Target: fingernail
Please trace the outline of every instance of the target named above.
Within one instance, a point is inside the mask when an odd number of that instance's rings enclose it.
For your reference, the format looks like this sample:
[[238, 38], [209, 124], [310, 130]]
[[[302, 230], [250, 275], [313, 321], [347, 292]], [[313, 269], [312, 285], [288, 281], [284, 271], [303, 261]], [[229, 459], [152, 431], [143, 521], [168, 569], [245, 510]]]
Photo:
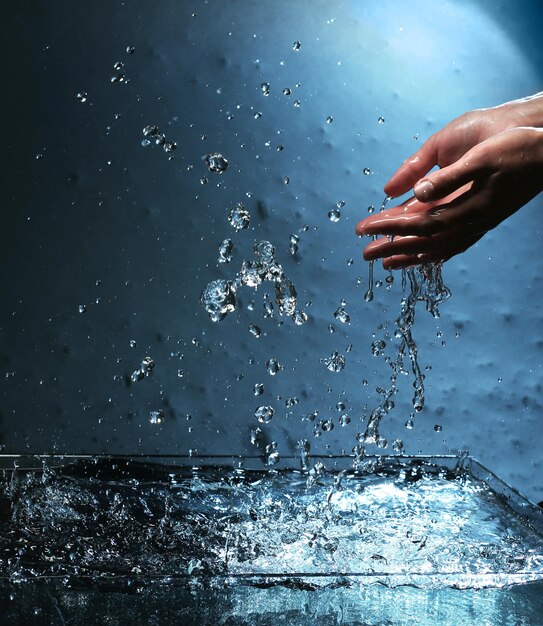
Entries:
[[423, 179], [416, 184], [414, 188], [414, 193], [418, 199], [424, 201], [428, 199], [432, 194], [434, 189], [433, 185], [431, 181], [427, 179]]

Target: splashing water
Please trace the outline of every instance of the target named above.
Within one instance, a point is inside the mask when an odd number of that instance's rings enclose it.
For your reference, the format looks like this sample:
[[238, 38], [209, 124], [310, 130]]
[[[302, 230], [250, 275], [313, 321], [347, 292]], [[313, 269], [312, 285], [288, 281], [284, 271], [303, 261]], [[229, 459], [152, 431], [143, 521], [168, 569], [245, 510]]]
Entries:
[[[361, 443], [383, 445], [384, 441], [379, 432], [379, 426], [383, 417], [394, 407], [393, 397], [398, 391], [397, 382], [398, 374], [407, 373], [404, 363], [406, 356], [409, 360], [413, 377], [414, 394], [412, 403], [415, 413], [423, 411], [425, 398], [424, 377], [418, 362], [418, 352], [416, 344], [412, 336], [412, 330], [415, 320], [416, 304], [420, 301], [425, 302], [427, 311], [435, 317], [439, 317], [439, 305], [450, 297], [450, 290], [444, 285], [442, 277], [442, 263], [419, 266], [402, 271], [402, 285], [405, 291], [406, 277], [409, 279], [410, 293], [402, 299], [400, 314], [396, 321], [396, 331], [395, 336], [400, 340], [395, 359], [386, 356], [386, 361], [392, 370], [389, 389], [382, 390], [382, 401], [370, 414], [365, 432], [361, 438]], [[372, 351], [375, 356], [379, 355], [386, 346], [384, 341], [377, 341], [372, 344]]]

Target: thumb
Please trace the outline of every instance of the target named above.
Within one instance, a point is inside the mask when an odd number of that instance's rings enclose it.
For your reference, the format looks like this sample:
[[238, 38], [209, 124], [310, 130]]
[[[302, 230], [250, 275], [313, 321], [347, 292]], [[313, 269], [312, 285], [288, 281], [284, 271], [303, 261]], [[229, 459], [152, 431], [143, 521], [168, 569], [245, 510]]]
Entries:
[[483, 168], [481, 157], [477, 149], [471, 149], [456, 162], [448, 166], [435, 171], [429, 174], [417, 182], [414, 187], [414, 193], [417, 199], [422, 202], [427, 203], [444, 198], [466, 184], [475, 180]]

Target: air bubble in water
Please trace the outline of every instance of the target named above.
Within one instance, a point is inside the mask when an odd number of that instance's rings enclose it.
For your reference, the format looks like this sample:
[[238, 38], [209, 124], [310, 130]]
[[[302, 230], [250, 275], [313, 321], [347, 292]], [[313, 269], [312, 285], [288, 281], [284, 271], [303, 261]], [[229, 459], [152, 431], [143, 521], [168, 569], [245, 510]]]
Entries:
[[274, 409], [270, 406], [259, 406], [255, 411], [255, 416], [259, 422], [265, 424], [269, 423], [272, 419], [275, 413]]
[[329, 370], [333, 372], [337, 373], [343, 370], [345, 366], [345, 357], [338, 352], [334, 351], [329, 358], [325, 358], [321, 359], [321, 360], [327, 368]]
[[250, 223], [251, 218], [249, 212], [247, 211], [242, 203], [237, 203], [236, 206], [228, 211], [227, 216], [228, 219], [233, 228], [237, 231], [248, 228]]
[[222, 174], [227, 170], [228, 166], [228, 162], [224, 156], [217, 152], [215, 153], [211, 153], [206, 156], [205, 161], [207, 165], [210, 172]]
[[260, 383], [257, 383], [254, 385], [253, 392], [255, 396], [262, 395], [265, 389], [264, 384]]
[[294, 51], [298, 51], [301, 49], [301, 45], [300, 41], [295, 41], [292, 46], [292, 48]]
[[219, 245], [219, 256], [218, 263], [229, 263], [232, 259], [233, 243], [231, 239], [226, 239]]
[[154, 425], [161, 424], [164, 418], [164, 414], [162, 410], [154, 410], [150, 412], [149, 417], [149, 422]]
[[277, 374], [282, 368], [282, 366], [278, 360], [274, 358], [270, 358], [266, 363], [266, 367], [269, 374], [273, 376]]
[[340, 306], [334, 313], [334, 318], [339, 321], [343, 323], [350, 323], [350, 316], [342, 306]]
[[370, 168], [367, 167], [363, 169], [363, 174], [366, 175], [370, 175], [371, 173], [371, 172]]
[[231, 281], [219, 279], [209, 283], [203, 291], [200, 297], [200, 301], [208, 313], [212, 321], [216, 322], [221, 320], [225, 317], [227, 313], [232, 312], [236, 307], [235, 284]]
[[340, 211], [336, 208], [337, 209], [333, 209], [328, 213], [328, 217], [331, 222], [337, 223], [340, 219], [341, 215]]
[[88, 95], [86, 92], [81, 92], [77, 93], [76, 97], [78, 101], [83, 103], [87, 101]]
[[268, 83], [264, 82], [261, 85], [261, 90], [264, 96], [269, 96], [270, 92], [270, 86]]
[[252, 335], [256, 338], [259, 338], [261, 335], [261, 330], [257, 325], [253, 324], [252, 323], [249, 327], [249, 330]]

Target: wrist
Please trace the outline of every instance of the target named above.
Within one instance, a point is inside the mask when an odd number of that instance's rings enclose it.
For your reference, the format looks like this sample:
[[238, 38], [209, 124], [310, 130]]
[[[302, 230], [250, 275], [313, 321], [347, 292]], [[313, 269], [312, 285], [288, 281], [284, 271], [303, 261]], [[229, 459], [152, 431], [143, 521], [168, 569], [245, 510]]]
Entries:
[[543, 92], [530, 96], [505, 103], [494, 108], [496, 112], [502, 113], [505, 117], [509, 128], [518, 127], [526, 127], [543, 128]]

